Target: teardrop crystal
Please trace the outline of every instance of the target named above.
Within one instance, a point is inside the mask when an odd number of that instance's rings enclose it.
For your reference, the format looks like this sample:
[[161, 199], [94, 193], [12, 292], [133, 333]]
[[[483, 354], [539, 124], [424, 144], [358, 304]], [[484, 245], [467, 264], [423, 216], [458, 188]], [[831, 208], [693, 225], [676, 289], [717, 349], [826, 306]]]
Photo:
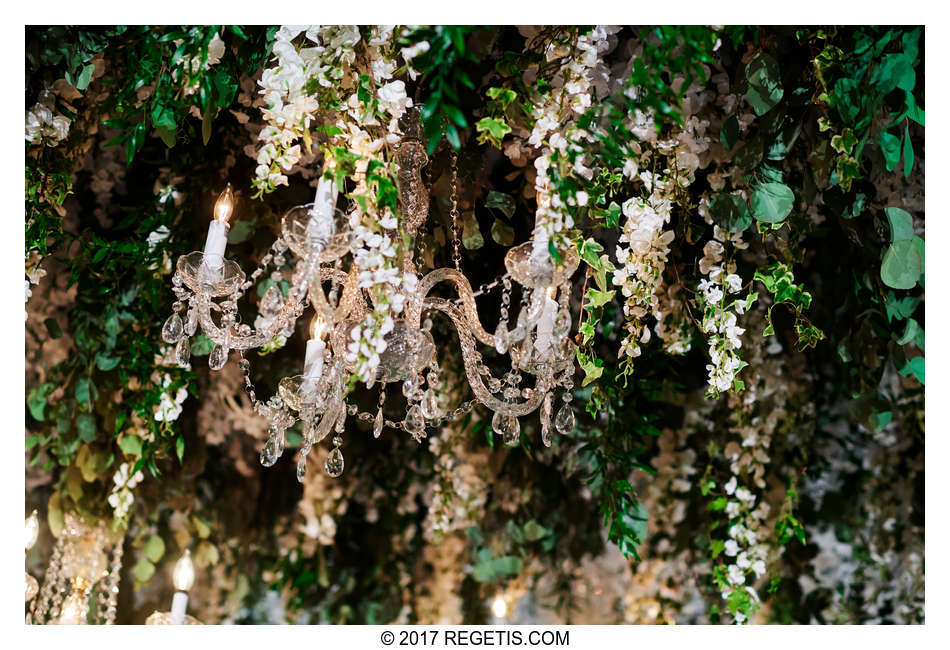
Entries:
[[344, 468], [344, 458], [341, 449], [338, 447], [334, 447], [328, 455], [325, 465], [325, 470], [331, 478], [336, 478], [342, 475]]
[[425, 428], [425, 420], [420, 406], [416, 404], [411, 407], [408, 411], [404, 422], [404, 426], [407, 431], [415, 436], [421, 434]]
[[436, 419], [441, 415], [436, 396], [433, 390], [429, 389], [424, 394], [420, 404], [421, 412], [425, 419], [430, 420]]
[[552, 441], [551, 416], [552, 409], [551, 398], [551, 393], [546, 394], [540, 410], [541, 436], [542, 443], [547, 447], [551, 447]]
[[176, 363], [181, 367], [185, 368], [190, 367], [190, 356], [191, 352], [190, 347], [190, 340], [187, 336], [183, 336], [176, 345], [175, 354]]
[[374, 438], [379, 438], [382, 432], [384, 424], [383, 410], [380, 407], [375, 418], [373, 432]]
[[302, 483], [304, 479], [306, 474], [307, 464], [307, 455], [301, 454], [298, 460], [296, 470], [296, 475], [298, 482]]
[[500, 412], [495, 412], [492, 419], [492, 426], [494, 431], [498, 434], [502, 436], [504, 444], [509, 447], [518, 445], [520, 437], [520, 421], [516, 416], [510, 415], [506, 415]]
[[280, 455], [280, 451], [278, 449], [277, 437], [275, 435], [271, 435], [266, 442], [260, 454], [260, 461], [263, 467], [268, 467], [273, 466], [276, 462]]
[[575, 423], [575, 417], [570, 404], [565, 403], [560, 408], [555, 418], [555, 426], [558, 433], [565, 435], [569, 434], [573, 431]]
[[173, 313], [165, 322], [163, 326], [161, 335], [163, 340], [167, 343], [172, 344], [176, 343], [182, 335], [183, 331], [183, 325], [181, 317], [177, 313]]
[[192, 336], [196, 333], [198, 324], [198, 316], [197, 309], [193, 308], [188, 311], [184, 327], [185, 336]]
[[209, 366], [211, 370], [221, 370], [227, 362], [229, 349], [226, 346], [215, 344], [209, 356]]
[[506, 323], [502, 320], [498, 325], [494, 334], [494, 338], [493, 340], [496, 351], [500, 354], [505, 354], [508, 346], [508, 332]]
[[273, 317], [281, 311], [282, 305], [282, 295], [278, 286], [273, 283], [267, 290], [261, 300], [260, 305], [260, 313], [267, 318]]

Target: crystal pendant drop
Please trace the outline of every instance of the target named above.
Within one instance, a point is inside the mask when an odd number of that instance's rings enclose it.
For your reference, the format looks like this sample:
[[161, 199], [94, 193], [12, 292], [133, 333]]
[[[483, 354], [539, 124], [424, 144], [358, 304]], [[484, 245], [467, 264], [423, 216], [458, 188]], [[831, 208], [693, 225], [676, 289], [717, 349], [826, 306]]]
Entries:
[[438, 418], [440, 414], [437, 399], [434, 391], [430, 389], [425, 392], [420, 404], [421, 412], [425, 419], [430, 420]]
[[175, 357], [177, 365], [184, 368], [190, 367], [190, 357], [191, 353], [190, 346], [190, 340], [187, 336], [183, 336], [176, 345], [175, 352]]
[[188, 311], [184, 327], [185, 336], [192, 336], [196, 333], [198, 324], [198, 316], [197, 309], [193, 308]]
[[505, 354], [508, 344], [508, 332], [506, 324], [503, 320], [498, 325], [494, 334], [494, 347], [499, 354]]
[[575, 423], [575, 417], [570, 404], [565, 403], [560, 408], [555, 418], [555, 426], [558, 432], [563, 435], [567, 435], [573, 431]]
[[280, 312], [282, 305], [282, 295], [278, 286], [275, 284], [269, 287], [262, 298], [260, 304], [260, 311], [263, 316], [268, 317], [272, 317], [276, 315]]
[[262, 466], [267, 467], [273, 466], [283, 451], [279, 447], [276, 435], [272, 434], [266, 442], [260, 454], [260, 461]]
[[383, 429], [384, 423], [383, 411], [380, 407], [375, 418], [373, 432], [374, 438], [379, 438]]
[[552, 443], [551, 416], [552, 406], [550, 392], [545, 397], [540, 411], [541, 437], [542, 442], [546, 447], [550, 447]]
[[221, 370], [226, 364], [228, 357], [228, 348], [219, 344], [215, 344], [209, 356], [209, 366], [211, 370]]
[[404, 423], [405, 429], [416, 437], [423, 432], [425, 428], [425, 423], [422, 411], [419, 405], [413, 405], [408, 411]]
[[520, 437], [520, 421], [516, 416], [510, 415], [506, 415], [500, 412], [495, 412], [492, 419], [492, 425], [493, 429], [497, 434], [502, 435], [504, 444], [509, 447], [518, 445]]
[[331, 478], [337, 478], [342, 475], [344, 468], [344, 460], [342, 452], [339, 447], [334, 447], [328, 455], [325, 464], [325, 470]]
[[296, 475], [298, 482], [302, 483], [304, 479], [306, 474], [307, 464], [307, 455], [301, 454], [298, 460], [296, 470]]
[[181, 317], [177, 313], [173, 313], [165, 322], [163, 326], [161, 335], [163, 340], [167, 343], [172, 344], [176, 343], [182, 335], [183, 331], [183, 325]]

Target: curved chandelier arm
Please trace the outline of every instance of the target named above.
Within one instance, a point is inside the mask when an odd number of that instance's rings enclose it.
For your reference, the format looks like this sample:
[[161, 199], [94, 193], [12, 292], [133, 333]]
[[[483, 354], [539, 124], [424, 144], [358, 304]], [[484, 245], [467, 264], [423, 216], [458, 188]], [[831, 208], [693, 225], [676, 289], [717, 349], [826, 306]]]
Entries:
[[[492, 335], [485, 331], [479, 320], [473, 291], [467, 278], [457, 270], [445, 268], [429, 272], [419, 283], [417, 289], [417, 299], [408, 304], [407, 321], [415, 326], [419, 325], [423, 306], [430, 307], [430, 302], [442, 299], [426, 299], [427, 295], [437, 283], [444, 281], [449, 281], [455, 284], [463, 310], [460, 314], [476, 339], [486, 345], [494, 345], [494, 339]], [[443, 311], [440, 307], [434, 307]]]
[[[496, 398], [484, 384], [479, 369], [480, 362], [472, 333], [467, 324], [467, 318], [454, 304], [442, 298], [431, 298], [426, 300], [424, 305], [426, 309], [434, 309], [445, 313], [453, 322], [458, 332], [466, 375], [473, 392], [480, 402], [493, 411], [499, 411], [507, 415], [523, 416], [534, 411], [540, 406], [546, 391], [537, 389], [532, 391], [531, 396], [523, 402], [510, 402]], [[550, 384], [552, 374], [548, 371], [538, 376], [538, 386]]]

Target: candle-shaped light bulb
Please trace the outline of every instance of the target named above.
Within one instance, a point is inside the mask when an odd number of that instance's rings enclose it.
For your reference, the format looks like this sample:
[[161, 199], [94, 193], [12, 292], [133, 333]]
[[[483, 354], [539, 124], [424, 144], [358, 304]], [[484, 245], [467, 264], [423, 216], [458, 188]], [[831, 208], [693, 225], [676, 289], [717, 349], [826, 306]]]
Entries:
[[321, 339], [326, 331], [326, 322], [322, 315], [318, 314], [313, 317], [310, 327], [310, 339]]
[[232, 213], [234, 204], [234, 199], [230, 182], [226, 188], [219, 196], [214, 207], [214, 219], [219, 222], [224, 223], [228, 222]]
[[535, 342], [535, 348], [542, 354], [546, 353], [551, 346], [555, 319], [558, 311], [558, 305], [553, 298], [556, 293], [556, 287], [552, 285], [547, 287], [543, 300], [543, 304], [540, 317], [537, 326], [537, 334]]
[[39, 525], [37, 511], [33, 510], [32, 514], [25, 520], [25, 549], [28, 550], [34, 545], [38, 537]]
[[501, 595], [495, 598], [492, 604], [492, 611], [494, 615], [498, 618], [504, 618], [507, 613], [507, 604], [505, 600]]
[[313, 393], [318, 381], [322, 377], [326, 347], [326, 343], [323, 339], [328, 324], [321, 314], [316, 314], [311, 322], [310, 331], [310, 339], [307, 343], [304, 367], [304, 380], [301, 387], [304, 392]]
[[178, 561], [175, 566], [173, 574], [173, 582], [176, 589], [183, 592], [188, 591], [192, 586], [194, 582], [195, 576], [194, 564], [190, 556], [190, 551], [186, 549], [186, 551]]

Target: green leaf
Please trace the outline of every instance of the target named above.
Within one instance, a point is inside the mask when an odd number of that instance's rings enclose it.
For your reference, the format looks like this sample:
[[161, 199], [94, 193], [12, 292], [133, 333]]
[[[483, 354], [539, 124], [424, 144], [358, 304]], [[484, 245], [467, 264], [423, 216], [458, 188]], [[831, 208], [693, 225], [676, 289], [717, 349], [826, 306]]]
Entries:
[[752, 213], [756, 220], [767, 223], [777, 223], [783, 221], [790, 213], [793, 207], [795, 198], [794, 194], [790, 188], [783, 183], [763, 183], [755, 186], [751, 199]]
[[921, 275], [922, 269], [921, 259], [914, 241], [900, 240], [890, 244], [884, 256], [880, 273], [882, 281], [888, 286], [897, 289], [910, 289], [914, 287]]
[[909, 176], [912, 170], [914, 161], [914, 152], [909, 131], [909, 126], [905, 121], [905, 128], [903, 140], [904, 173], [905, 178]]
[[142, 440], [138, 436], [132, 435], [125, 435], [119, 439], [119, 446], [122, 451], [131, 456], [140, 456], [142, 453]]
[[443, 110], [448, 117], [457, 125], [461, 128], [466, 128], [468, 124], [460, 109], [454, 105], [446, 103], [447, 104], [443, 104]]
[[176, 455], [180, 463], [184, 462], [183, 461], [183, 457], [185, 448], [185, 443], [183, 438], [180, 434], [176, 438]]
[[892, 242], [901, 241], [912, 240], [914, 236], [913, 220], [911, 215], [904, 210], [898, 207], [886, 207], [885, 214], [889, 222]]
[[44, 324], [49, 334], [52, 339], [59, 339], [62, 335], [62, 331], [57, 321], [53, 318], [48, 318], [44, 320]]
[[779, 103], [784, 93], [778, 64], [769, 54], [759, 53], [746, 67], [746, 75], [749, 86], [746, 97], [756, 114], [760, 116], [766, 113]]
[[515, 233], [512, 227], [498, 219], [495, 219], [491, 228], [491, 235], [493, 240], [500, 245], [505, 246], [509, 246], [513, 245]]
[[886, 130], [882, 130], [879, 136], [879, 143], [881, 147], [885, 162], [885, 167], [889, 172], [894, 170], [900, 158], [901, 152], [901, 139], [895, 135]]
[[150, 562], [147, 558], [142, 556], [133, 568], [133, 575], [139, 583], [146, 583], [155, 574], [155, 565]]
[[531, 542], [536, 541], [548, 535], [551, 531], [541, 525], [533, 519], [527, 522], [524, 527], [524, 536], [527, 541]]
[[84, 377], [78, 380], [75, 387], [75, 398], [81, 403], [87, 403], [91, 400], [90, 380]]
[[152, 535], [148, 540], [143, 548], [144, 555], [153, 563], [157, 564], [161, 559], [165, 553], [166, 547], [162, 538], [157, 535]]
[[27, 398], [27, 405], [31, 415], [37, 420], [41, 421], [45, 421], [45, 408], [47, 404], [47, 398], [55, 389], [55, 385], [51, 383], [45, 383], [32, 389]]
[[77, 417], [76, 422], [78, 432], [81, 440], [85, 442], [93, 442], [97, 436], [97, 429], [95, 417], [90, 414], [82, 414]]
[[589, 307], [596, 308], [600, 307], [611, 301], [614, 298], [615, 290], [606, 291], [602, 291], [592, 288], [588, 288], [585, 295], [585, 308]]
[[193, 356], [202, 356], [210, 354], [211, 351], [214, 345], [213, 341], [207, 336], [203, 334], [199, 334], [193, 339], [191, 347], [191, 352]]
[[106, 372], [115, 368], [119, 363], [121, 359], [118, 357], [111, 357], [103, 353], [99, 353], [96, 357], [96, 366], [102, 371]]
[[746, 201], [740, 196], [732, 194], [725, 194], [714, 197], [710, 204], [710, 213], [717, 218], [721, 227], [730, 232], [742, 232], [752, 223], [753, 219]]
[[481, 233], [478, 222], [475, 217], [474, 211], [468, 211], [462, 214], [463, 222], [462, 242], [466, 249], [473, 250], [478, 249], [484, 246], [484, 239]]
[[720, 140], [724, 147], [728, 150], [732, 148], [739, 139], [739, 124], [735, 114], [727, 118], [720, 130]]
[[487, 195], [484, 204], [486, 208], [493, 209], [500, 209], [505, 215], [509, 219], [514, 216], [516, 209], [515, 200], [511, 195], [495, 191], [490, 191]]
[[907, 363], [899, 372], [902, 376], [908, 376], [912, 374], [921, 384], [925, 384], [925, 358], [922, 356], [918, 356], [909, 360]]

